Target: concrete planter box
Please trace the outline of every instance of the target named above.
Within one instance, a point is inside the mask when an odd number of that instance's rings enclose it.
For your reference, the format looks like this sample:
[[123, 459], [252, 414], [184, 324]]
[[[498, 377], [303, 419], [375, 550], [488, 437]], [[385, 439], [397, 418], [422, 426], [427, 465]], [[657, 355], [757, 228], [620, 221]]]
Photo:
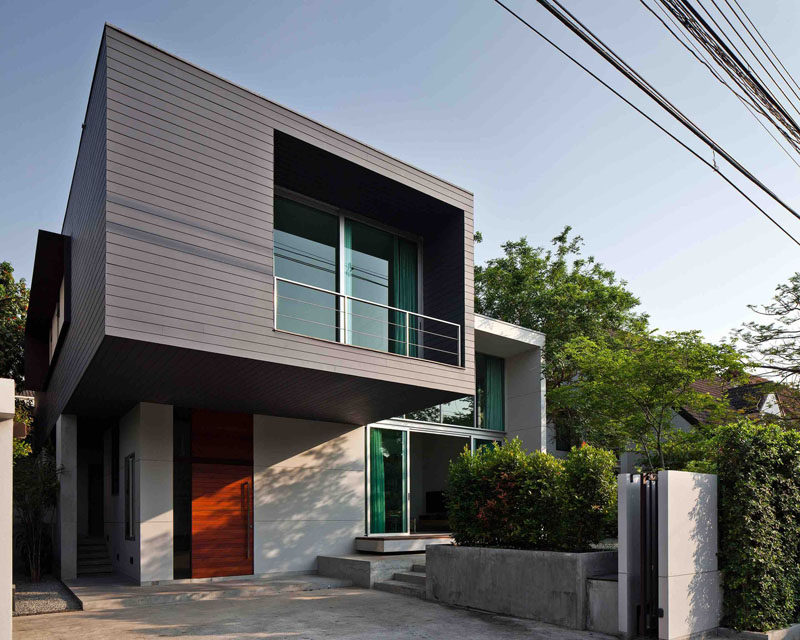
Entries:
[[426, 555], [427, 595], [429, 600], [491, 612], [536, 620], [574, 629], [586, 629], [588, 603], [586, 582], [588, 577], [617, 573], [617, 551], [572, 553], [432, 545], [428, 547]]
[[718, 629], [718, 636], [723, 637], [732, 638], [736, 640], [796, 640], [800, 639], [800, 623], [784, 629], [779, 629], [762, 632], [744, 631], [739, 632], [725, 628]]

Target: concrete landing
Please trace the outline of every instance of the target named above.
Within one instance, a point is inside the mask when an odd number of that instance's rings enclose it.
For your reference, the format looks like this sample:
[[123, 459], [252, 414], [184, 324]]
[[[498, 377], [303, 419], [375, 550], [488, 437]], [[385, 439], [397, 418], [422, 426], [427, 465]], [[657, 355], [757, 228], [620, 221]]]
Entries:
[[313, 591], [352, 586], [353, 581], [309, 574], [289, 577], [260, 577], [223, 580], [215, 582], [176, 583], [161, 585], [141, 586], [119, 575], [105, 576], [85, 576], [66, 583], [81, 603], [84, 611], [98, 611], [198, 601], [272, 596], [294, 592]]
[[411, 534], [409, 535], [381, 536], [372, 535], [368, 536], [360, 536], [355, 539], [355, 549], [360, 552], [383, 553], [401, 553], [424, 552], [429, 544], [453, 544], [453, 537], [449, 534]]
[[383, 582], [391, 579], [395, 573], [411, 571], [413, 566], [417, 566], [424, 572], [425, 554], [418, 554], [375, 555], [367, 553], [356, 553], [340, 556], [318, 556], [318, 575], [339, 579], [350, 580], [355, 587], [373, 588], [376, 582]]

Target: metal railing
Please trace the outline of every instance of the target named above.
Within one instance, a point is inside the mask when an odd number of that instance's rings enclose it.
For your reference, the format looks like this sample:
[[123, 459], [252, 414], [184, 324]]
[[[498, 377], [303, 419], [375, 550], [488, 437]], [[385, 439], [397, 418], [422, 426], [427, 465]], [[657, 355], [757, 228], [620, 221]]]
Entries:
[[274, 329], [403, 356], [461, 366], [461, 326], [456, 323], [280, 277], [274, 275]]

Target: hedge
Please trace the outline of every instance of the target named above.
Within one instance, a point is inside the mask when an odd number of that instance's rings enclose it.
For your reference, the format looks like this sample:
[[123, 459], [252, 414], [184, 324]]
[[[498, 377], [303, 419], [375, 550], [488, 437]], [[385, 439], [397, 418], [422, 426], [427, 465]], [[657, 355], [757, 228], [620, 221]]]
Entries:
[[721, 428], [715, 439], [715, 459], [718, 477], [719, 495], [719, 567], [722, 572], [723, 598], [723, 624], [734, 629], [760, 631], [787, 627], [800, 621], [800, 433], [773, 425], [763, 425], [744, 420]]
[[565, 460], [538, 451], [526, 452], [517, 438], [501, 446], [481, 447], [474, 454], [466, 450], [450, 463], [448, 488], [446, 495], [449, 522], [455, 542], [460, 545], [545, 550], [584, 551], [607, 536], [615, 536], [616, 520], [616, 458], [611, 452], [585, 445], [571, 450]]

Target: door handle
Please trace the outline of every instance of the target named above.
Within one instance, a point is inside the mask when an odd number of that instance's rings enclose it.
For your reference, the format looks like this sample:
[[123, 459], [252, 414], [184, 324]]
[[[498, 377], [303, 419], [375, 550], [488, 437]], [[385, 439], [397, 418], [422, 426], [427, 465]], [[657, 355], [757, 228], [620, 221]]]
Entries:
[[252, 531], [253, 527], [252, 514], [252, 498], [250, 492], [250, 484], [247, 482], [243, 482], [241, 488], [242, 510], [246, 534], [246, 559], [251, 559], [252, 553], [251, 549], [252, 545]]

